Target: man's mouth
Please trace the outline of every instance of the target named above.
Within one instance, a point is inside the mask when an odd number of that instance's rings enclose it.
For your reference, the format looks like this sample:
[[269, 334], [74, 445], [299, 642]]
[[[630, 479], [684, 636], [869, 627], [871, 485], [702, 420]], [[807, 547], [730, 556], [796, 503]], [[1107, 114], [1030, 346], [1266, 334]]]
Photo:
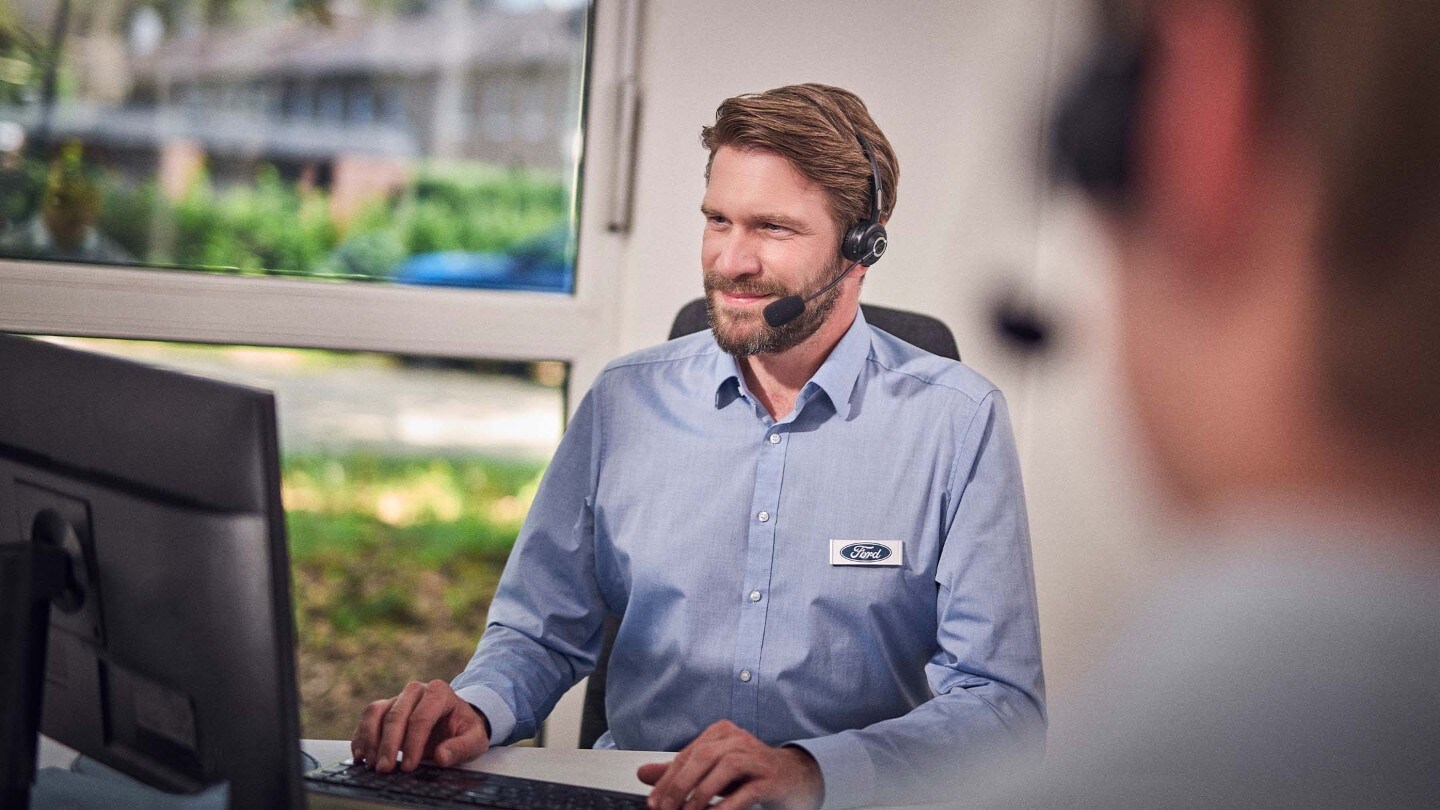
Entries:
[[769, 294], [757, 293], [721, 292], [721, 296], [724, 303], [729, 306], [736, 307], [743, 307], [770, 300], [773, 297]]

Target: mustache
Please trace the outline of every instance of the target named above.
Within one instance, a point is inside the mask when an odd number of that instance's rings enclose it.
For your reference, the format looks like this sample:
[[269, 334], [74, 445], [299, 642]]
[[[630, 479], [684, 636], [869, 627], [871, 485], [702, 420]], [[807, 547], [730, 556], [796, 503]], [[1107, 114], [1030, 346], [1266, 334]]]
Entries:
[[731, 279], [712, 271], [706, 271], [703, 278], [705, 293], [727, 293], [745, 295], [775, 295], [781, 297], [791, 294], [791, 290], [774, 280], [746, 279]]

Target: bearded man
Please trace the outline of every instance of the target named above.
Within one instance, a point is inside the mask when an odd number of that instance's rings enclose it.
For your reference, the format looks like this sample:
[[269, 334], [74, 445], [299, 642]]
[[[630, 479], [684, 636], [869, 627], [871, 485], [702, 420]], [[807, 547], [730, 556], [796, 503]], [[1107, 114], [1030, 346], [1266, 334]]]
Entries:
[[[533, 734], [563, 693], [595, 668], [607, 614], [622, 616], [607, 670], [607, 732], [596, 746], [680, 752], [672, 761], [641, 768], [653, 809], [702, 808], [722, 794], [721, 807], [839, 808], [951, 798], [969, 763], [1039, 748], [1046, 727], [1036, 605], [1022, 482], [1005, 400], [995, 386], [961, 363], [933, 356], [867, 324], [858, 303], [862, 279], [882, 251], [899, 175], [896, 155], [858, 97], [838, 88], [809, 83], [728, 99], [701, 136], [709, 155], [701, 259], [711, 330], [628, 355], [608, 365], [578, 408], [534, 501], [491, 606], [488, 626], [469, 665], [453, 682], [410, 683], [399, 696], [367, 706], [352, 748], [376, 769], [413, 768], [422, 756], [450, 765]], [[848, 560], [837, 550], [857, 543], [869, 550]]]

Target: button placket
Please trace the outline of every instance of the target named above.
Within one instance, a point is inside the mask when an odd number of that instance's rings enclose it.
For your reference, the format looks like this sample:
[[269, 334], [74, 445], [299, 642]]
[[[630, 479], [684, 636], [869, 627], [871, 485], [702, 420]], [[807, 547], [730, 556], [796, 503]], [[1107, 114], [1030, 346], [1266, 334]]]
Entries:
[[770, 421], [767, 415], [761, 418], [759, 445], [752, 445], [755, 475], [746, 536], [747, 547], [745, 568], [742, 575], [741, 604], [748, 608], [740, 611], [732, 663], [731, 719], [743, 729], [758, 736], [762, 733], [760, 713], [760, 693], [763, 682], [759, 678], [759, 668], [763, 662], [770, 599], [765, 598], [772, 576], [779, 518], [778, 510], [790, 443], [786, 440], [783, 426]]

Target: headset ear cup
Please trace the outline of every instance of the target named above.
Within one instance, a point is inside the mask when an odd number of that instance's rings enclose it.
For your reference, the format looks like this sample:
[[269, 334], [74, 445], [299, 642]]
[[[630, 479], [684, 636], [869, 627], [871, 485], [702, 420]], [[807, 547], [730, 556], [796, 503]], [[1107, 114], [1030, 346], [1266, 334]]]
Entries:
[[868, 141], [856, 130], [855, 137], [870, 166], [870, 208], [869, 217], [853, 225], [846, 231], [841, 244], [841, 254], [846, 259], [866, 267], [872, 266], [881, 257], [888, 247], [888, 238], [885, 228], [879, 221], [882, 215], [881, 186], [878, 166]]
[[856, 263], [865, 257], [864, 246], [864, 240], [868, 227], [868, 223], [862, 222], [851, 226], [844, 235], [841, 246], [841, 253], [844, 259]]
[[842, 255], [849, 261], [856, 262], [866, 267], [871, 266], [881, 258], [888, 247], [888, 236], [884, 226], [878, 223], [861, 222], [853, 226], [847, 231], [842, 246]]
[[1072, 180], [1091, 195], [1120, 199], [1129, 191], [1134, 132], [1144, 62], [1142, 49], [1119, 41], [1106, 41], [1097, 48], [1089, 63], [1062, 95], [1053, 124], [1052, 171], [1062, 178]]

